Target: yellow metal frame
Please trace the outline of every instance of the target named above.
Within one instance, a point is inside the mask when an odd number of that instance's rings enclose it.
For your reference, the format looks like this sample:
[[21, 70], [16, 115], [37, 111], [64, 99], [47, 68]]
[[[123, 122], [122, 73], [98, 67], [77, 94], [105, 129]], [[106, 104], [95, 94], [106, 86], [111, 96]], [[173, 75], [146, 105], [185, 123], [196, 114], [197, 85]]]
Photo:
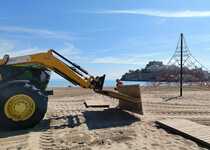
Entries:
[[37, 64], [43, 65], [44, 67], [54, 71], [57, 72], [59, 72], [73, 81], [79, 84], [81, 87], [86, 88], [94, 88], [91, 82], [93, 79], [93, 77], [84, 77], [79, 74], [76, 72], [63, 62], [54, 56], [52, 50], [50, 50], [47, 52], [41, 53], [24, 56], [9, 58], [9, 60], [7, 63], [5, 59], [0, 59], [0, 65], [6, 64], [11, 65]]
[[90, 88], [91, 85], [89, 80], [82, 77], [60, 60], [56, 58], [53, 54], [51, 50], [50, 50], [46, 53], [42, 53], [31, 55], [30, 54], [31, 60], [30, 64], [31, 63], [37, 63], [46, 66], [50, 69], [54, 71], [58, 71], [72, 79], [74, 81], [75, 81], [81, 85], [79, 86], [86, 88]]

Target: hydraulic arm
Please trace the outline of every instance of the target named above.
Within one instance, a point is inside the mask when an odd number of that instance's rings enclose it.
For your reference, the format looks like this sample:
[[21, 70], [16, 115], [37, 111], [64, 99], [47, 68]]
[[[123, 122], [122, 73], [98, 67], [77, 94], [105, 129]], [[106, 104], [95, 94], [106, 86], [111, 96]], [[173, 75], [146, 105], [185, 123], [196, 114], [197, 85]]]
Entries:
[[105, 77], [105, 74], [101, 77], [94, 77], [92, 76], [85, 70], [78, 65], [72, 62], [55, 51], [51, 49], [48, 52], [35, 54], [17, 57], [9, 58], [10, 57], [6, 54], [2, 60], [0, 60], [0, 65], [21, 65], [28, 64], [26, 65], [33, 64], [37, 64], [42, 66], [55, 72], [66, 79], [67, 80], [76, 85], [78, 85], [84, 88], [90, 88], [96, 90], [102, 90]]

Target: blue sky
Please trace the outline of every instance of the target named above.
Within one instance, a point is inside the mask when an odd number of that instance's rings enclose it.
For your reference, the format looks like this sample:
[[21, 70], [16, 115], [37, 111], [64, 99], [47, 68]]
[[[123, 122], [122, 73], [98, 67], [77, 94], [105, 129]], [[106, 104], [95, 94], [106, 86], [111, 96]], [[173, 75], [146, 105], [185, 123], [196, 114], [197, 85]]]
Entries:
[[[15, 1], [9, 0], [7, 1], [1, 1], [0, 10], [0, 45], [1, 57], [6, 53], [13, 56], [34, 53], [47, 50], [53, 48], [73, 61], [79, 64], [88, 70], [92, 75], [98, 75], [107, 74], [107, 79], [113, 79], [118, 78], [124, 73], [130, 69], [135, 69], [142, 68], [149, 60], [160, 60], [167, 62], [174, 52], [176, 47], [177, 41], [181, 32], [183, 32], [187, 40], [188, 45], [193, 55], [210, 69], [210, 59], [209, 55], [210, 49], [210, 0], [167, 0], [106, 0], [47, 0], [43, 1], [39, 0], [34, 1], [30, 0]], [[53, 79], [58, 78], [58, 76], [53, 75]]]

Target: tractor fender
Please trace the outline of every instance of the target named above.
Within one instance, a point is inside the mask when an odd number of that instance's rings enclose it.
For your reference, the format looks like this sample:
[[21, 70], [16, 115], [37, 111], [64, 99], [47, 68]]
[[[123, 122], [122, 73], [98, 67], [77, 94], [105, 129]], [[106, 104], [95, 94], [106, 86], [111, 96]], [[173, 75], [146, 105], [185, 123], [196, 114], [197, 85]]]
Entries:
[[1, 83], [0, 84], [0, 91], [2, 88], [2, 90], [8, 87], [15, 85], [21, 85], [19, 86], [23, 85], [32, 83], [28, 80], [12, 80], [10, 81], [5, 81]]
[[[8, 81], [0, 83], [0, 91], [4, 91], [4, 89], [8, 88], [8, 87], [16, 85], [14, 86], [24, 86], [33, 84], [29, 81], [31, 80], [11, 80], [13, 81]], [[53, 90], [45, 90], [47, 91], [42, 91], [43, 94], [47, 96], [49, 95], [53, 95], [54, 94]]]

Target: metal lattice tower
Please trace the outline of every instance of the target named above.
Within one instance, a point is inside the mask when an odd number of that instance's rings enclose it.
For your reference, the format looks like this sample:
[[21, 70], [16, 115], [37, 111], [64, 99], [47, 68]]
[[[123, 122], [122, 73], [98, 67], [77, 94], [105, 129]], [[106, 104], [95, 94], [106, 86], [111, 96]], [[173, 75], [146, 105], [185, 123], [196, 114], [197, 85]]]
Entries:
[[181, 68], [179, 70], [180, 92], [180, 97], [182, 96], [183, 90], [183, 67], [185, 66], [190, 69], [195, 69], [200, 68], [207, 71], [208, 69], [199, 62], [191, 53], [188, 47], [185, 39], [183, 34], [182, 32], [178, 41], [176, 49], [174, 54], [169, 61], [167, 65], [169, 66], [172, 65], [177, 65]]
[[183, 48], [182, 46], [183, 51], [182, 49], [183, 55], [183, 66], [185, 66], [191, 69], [198, 68], [202, 68], [204, 70], [208, 71], [208, 69], [203, 65], [191, 54], [190, 50], [187, 45], [185, 37], [182, 35], [183, 37], [179, 36], [181, 37], [179, 38], [175, 52], [168, 62], [167, 65], [174, 65], [181, 66], [181, 62], [180, 58], [181, 52], [181, 38], [183, 38], [182, 41], [183, 42], [182, 44]]

